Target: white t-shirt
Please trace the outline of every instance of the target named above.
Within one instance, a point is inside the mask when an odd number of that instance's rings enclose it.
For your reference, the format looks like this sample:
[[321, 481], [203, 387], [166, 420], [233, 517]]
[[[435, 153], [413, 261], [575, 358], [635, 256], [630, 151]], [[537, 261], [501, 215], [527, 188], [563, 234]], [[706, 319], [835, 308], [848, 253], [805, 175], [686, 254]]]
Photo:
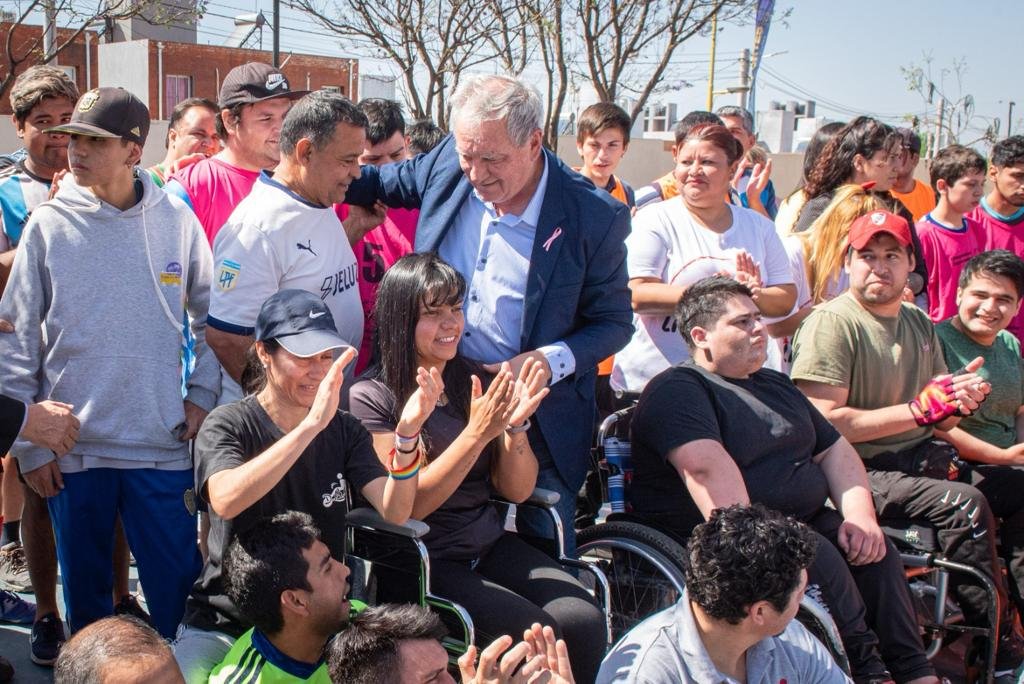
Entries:
[[[745, 250], [760, 267], [762, 282], [767, 286], [795, 283], [785, 250], [772, 222], [754, 211], [731, 205], [732, 227], [720, 234], [706, 228], [691, 218], [680, 196], [643, 208], [633, 219], [632, 232], [627, 239], [627, 266], [630, 278], [651, 277], [673, 285], [687, 286], [721, 271], [735, 273], [736, 255]], [[641, 390], [651, 378], [670, 366], [686, 360], [689, 356], [686, 344], [678, 331], [673, 315], [646, 315], [634, 314], [634, 336], [624, 349], [616, 354], [611, 383], [614, 389]]]
[[[797, 294], [794, 306], [790, 312], [784, 316], [772, 318], [766, 317], [762, 320], [767, 324], [780, 322], [794, 315], [801, 309], [812, 304], [810, 290], [804, 265], [803, 244], [802, 240], [794, 233], [781, 238], [786, 252], [792, 277], [797, 290]], [[764, 365], [769, 368], [788, 374], [792, 364], [792, 350], [790, 337], [771, 338], [767, 347], [768, 357]]]
[[[264, 301], [281, 289], [301, 289], [319, 295], [331, 312], [339, 334], [349, 344], [358, 350], [362, 340], [364, 318], [359, 294], [357, 261], [340, 221], [333, 208], [311, 204], [263, 172], [248, 196], [238, 204], [214, 240], [214, 285], [211, 290], [208, 324], [213, 328], [241, 335], [253, 335], [257, 317]], [[221, 403], [240, 397], [240, 388], [224, 374]]]

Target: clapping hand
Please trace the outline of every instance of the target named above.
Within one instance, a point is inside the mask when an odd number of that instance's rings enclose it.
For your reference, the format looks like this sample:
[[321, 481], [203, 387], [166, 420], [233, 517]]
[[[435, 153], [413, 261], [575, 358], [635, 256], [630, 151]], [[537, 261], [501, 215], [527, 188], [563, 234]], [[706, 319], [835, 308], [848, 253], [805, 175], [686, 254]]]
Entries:
[[396, 432], [401, 435], [410, 436], [418, 432], [434, 410], [444, 389], [444, 383], [440, 373], [435, 367], [428, 370], [420, 366], [417, 370], [416, 382], [418, 387], [410, 396], [403, 409], [398, 423], [396, 427]]
[[541, 362], [532, 358], [526, 360], [521, 369], [515, 384], [513, 400], [514, 408], [508, 425], [517, 426], [524, 424], [535, 412], [542, 400], [548, 395], [550, 390], [546, 387], [548, 373]]

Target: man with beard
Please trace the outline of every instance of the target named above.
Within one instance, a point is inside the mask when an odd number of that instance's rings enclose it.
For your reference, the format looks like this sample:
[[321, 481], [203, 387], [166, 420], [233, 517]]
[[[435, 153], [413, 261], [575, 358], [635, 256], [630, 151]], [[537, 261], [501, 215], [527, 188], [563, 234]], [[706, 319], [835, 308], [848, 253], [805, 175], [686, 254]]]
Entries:
[[[1024, 580], [1024, 509], [1019, 493], [1024, 486], [1024, 472], [1006, 466], [973, 466], [959, 460], [953, 446], [932, 439], [936, 429], [948, 431], [956, 427], [962, 417], [976, 412], [991, 388], [976, 372], [984, 364], [980, 356], [952, 374], [947, 369], [936, 332], [924, 311], [902, 301], [903, 290], [914, 265], [910, 228], [903, 218], [882, 210], [861, 216], [851, 225], [845, 262], [851, 289], [815, 310], [796, 333], [792, 378], [810, 400], [854, 446], [865, 463], [879, 520], [919, 520], [936, 527], [942, 552], [951, 560], [971, 565], [986, 573], [998, 587], [1002, 611], [995, 677], [1008, 676], [1021, 662], [1021, 645], [997, 558], [995, 514], [1002, 518], [1001, 539], [1012, 579], [1011, 590], [1019, 607]], [[954, 577], [954, 588], [969, 625], [987, 626], [987, 596], [983, 588]]]

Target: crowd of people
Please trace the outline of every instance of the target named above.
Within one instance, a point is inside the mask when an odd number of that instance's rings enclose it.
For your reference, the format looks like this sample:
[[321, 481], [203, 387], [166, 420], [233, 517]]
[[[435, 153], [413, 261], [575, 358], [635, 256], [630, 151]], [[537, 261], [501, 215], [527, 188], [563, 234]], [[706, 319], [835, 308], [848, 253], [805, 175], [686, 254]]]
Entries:
[[[0, 621], [31, 626], [30, 656], [62, 682], [121, 681], [125, 670], [152, 682], [451, 682], [444, 626], [405, 574], [374, 567], [376, 606], [353, 598], [345, 522], [353, 506], [372, 508], [386, 524], [425, 521], [432, 590], [467, 609], [477, 639], [457, 661], [462, 682], [576, 682], [849, 681], [823, 646], [794, 618], [801, 595], [816, 596], [835, 620], [854, 682], [935, 683], [898, 553], [881, 525], [909, 519], [933, 526], [944, 556], [977, 568], [997, 587], [996, 682], [1019, 681], [1024, 652], [1019, 616], [1024, 609], [1024, 376], [1020, 340], [1024, 286], [1024, 136], [999, 141], [989, 158], [954, 144], [929, 161], [930, 184], [915, 179], [922, 143], [916, 133], [863, 116], [822, 127], [807, 148], [799, 188], [781, 198], [749, 112], [737, 107], [688, 114], [677, 125], [668, 172], [636, 190], [615, 174], [630, 145], [631, 118], [613, 103], [594, 104], [577, 120], [580, 167], [571, 169], [543, 145], [541, 101], [528, 84], [502, 75], [464, 77], [451, 97], [450, 135], [425, 120], [407, 127], [398, 103], [292, 89], [283, 72], [252, 62], [230, 70], [215, 101], [190, 97], [172, 110], [161, 163], [140, 168], [151, 113], [128, 90], [102, 87], [82, 94], [60, 69], [33, 66], [17, 78], [10, 95], [22, 149], [4, 158], [0, 172], [0, 435], [3, 452]], [[538, 488], [553, 490], [566, 553], [575, 552], [576, 496], [587, 475], [596, 416], [631, 404], [639, 393], [630, 428], [634, 468], [628, 494], [633, 513], [686, 548], [686, 593], [607, 649], [606, 615], [578, 576], [520, 537], [490, 499], [522, 503]], [[988, 627], [989, 599], [981, 586], [954, 575], [952, 590], [969, 626]], [[516, 511], [514, 529], [541, 538], [558, 532], [550, 517], [525, 506]], [[128, 590], [133, 557], [145, 601]], [[65, 605], [56, 601], [59, 566]]]

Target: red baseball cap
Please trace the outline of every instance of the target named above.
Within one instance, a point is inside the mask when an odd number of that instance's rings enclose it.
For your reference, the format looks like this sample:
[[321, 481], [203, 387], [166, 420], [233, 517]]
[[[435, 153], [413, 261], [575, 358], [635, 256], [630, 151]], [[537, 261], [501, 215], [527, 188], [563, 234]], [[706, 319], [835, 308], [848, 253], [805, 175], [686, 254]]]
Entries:
[[864, 248], [873, 237], [880, 233], [887, 233], [894, 237], [900, 245], [906, 247], [912, 243], [909, 225], [905, 219], [888, 211], [875, 211], [859, 217], [852, 223], [847, 240], [848, 245], [858, 250]]

